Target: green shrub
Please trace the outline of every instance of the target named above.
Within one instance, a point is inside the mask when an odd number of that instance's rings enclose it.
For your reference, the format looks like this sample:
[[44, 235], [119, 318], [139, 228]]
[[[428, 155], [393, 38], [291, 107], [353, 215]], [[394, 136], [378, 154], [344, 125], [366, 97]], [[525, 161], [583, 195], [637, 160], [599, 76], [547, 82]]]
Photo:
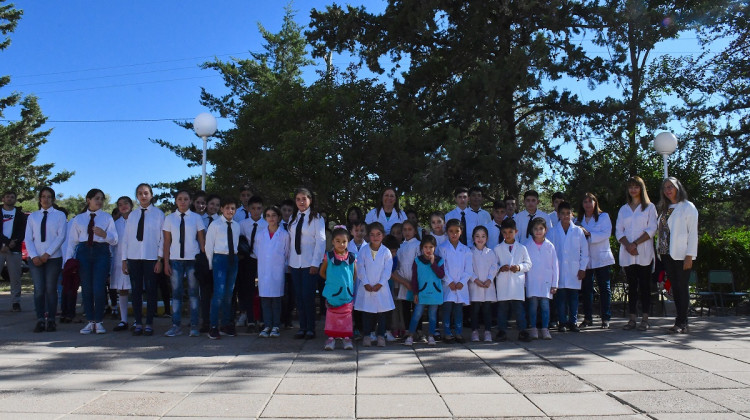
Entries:
[[694, 267], [698, 274], [698, 286], [707, 287], [707, 275], [710, 270], [724, 269], [732, 271], [736, 288], [739, 292], [750, 290], [750, 230], [746, 227], [733, 227], [715, 234], [704, 233], [699, 238], [698, 258], [695, 262]]

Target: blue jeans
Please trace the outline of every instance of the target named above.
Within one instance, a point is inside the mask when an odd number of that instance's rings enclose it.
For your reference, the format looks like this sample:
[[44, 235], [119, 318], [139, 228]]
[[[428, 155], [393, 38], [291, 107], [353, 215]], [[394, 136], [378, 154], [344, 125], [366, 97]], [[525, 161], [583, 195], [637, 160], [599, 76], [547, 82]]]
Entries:
[[30, 262], [29, 269], [34, 285], [34, 301], [37, 318], [39, 320], [43, 320], [48, 317], [54, 320], [57, 311], [58, 295], [57, 282], [62, 269], [62, 257], [56, 258], [49, 258], [48, 261], [40, 266], [36, 266]]
[[498, 330], [503, 330], [507, 329], [509, 309], [513, 309], [519, 331], [527, 328], [525, 312], [524, 301], [518, 300], [509, 300], [505, 301], [498, 301]]
[[610, 270], [610, 266], [599, 267], [599, 268], [586, 270], [586, 274], [582, 282], [583, 302], [584, 318], [589, 321], [593, 320], [594, 277], [596, 277], [600, 298], [600, 307], [601, 319], [608, 322], [611, 318], [611, 307]]
[[311, 332], [315, 332], [315, 295], [317, 284], [317, 277], [310, 274], [310, 267], [303, 267], [301, 268], [292, 268], [291, 271], [296, 304], [299, 317], [300, 331]]
[[550, 299], [542, 297], [529, 297], [527, 299], [529, 306], [529, 312], [528, 316], [529, 322], [529, 328], [536, 328], [537, 314], [537, 308], [541, 306], [542, 328], [548, 328], [550, 319]]
[[108, 244], [95, 242], [93, 246], [89, 246], [85, 243], [79, 244], [76, 251], [76, 258], [79, 262], [79, 276], [81, 281], [82, 299], [85, 315], [89, 321], [102, 322], [104, 314], [104, 309], [107, 303], [106, 290], [106, 281], [110, 268], [110, 252]]
[[426, 307], [428, 311], [429, 329], [429, 335], [434, 336], [436, 332], [437, 322], [437, 316], [438, 304], [430, 305], [416, 304], [414, 308], [413, 314], [409, 326], [409, 332], [413, 335], [416, 331], [417, 325], [421, 319], [423, 313], [423, 309]]
[[261, 304], [263, 315], [263, 321], [266, 328], [270, 328], [274, 327], [279, 328], [281, 323], [282, 297], [261, 297]]
[[579, 290], [575, 289], [561, 288], [556, 290], [555, 301], [557, 304], [558, 320], [560, 325], [573, 324], [577, 323], [577, 319], [579, 300]]
[[212, 259], [213, 273], [213, 281], [214, 287], [210, 311], [210, 323], [211, 327], [218, 327], [220, 313], [222, 316], [221, 326], [230, 326], [233, 322], [234, 315], [231, 309], [232, 305], [231, 301], [232, 299], [234, 286], [237, 274], [237, 258], [236, 256], [231, 259], [228, 255], [220, 254], [214, 254]]
[[152, 325], [157, 308], [157, 284], [156, 273], [154, 273], [155, 260], [136, 260], [128, 259], [127, 262], [132, 291], [132, 304], [134, 313], [135, 323], [139, 325], [143, 325], [142, 318], [143, 294], [145, 289], [147, 305], [146, 320], [146, 325]]
[[199, 303], [200, 299], [198, 289], [198, 281], [196, 275], [195, 264], [195, 260], [171, 260], [170, 265], [172, 269], [171, 279], [172, 293], [172, 323], [179, 326], [181, 323], [181, 309], [183, 293], [183, 278], [187, 277], [190, 308], [190, 323], [191, 327], [197, 327], [199, 323]]
[[384, 336], [386, 329], [386, 315], [388, 312], [373, 313], [367, 312], [362, 312], [363, 316], [363, 335], [369, 335], [373, 330], [373, 325], [376, 321], [378, 325], [376, 332], [376, 336]]
[[453, 318], [453, 327], [455, 331], [455, 335], [462, 335], [463, 317], [463, 304], [447, 301], [442, 304], [443, 322], [444, 333], [446, 337], [451, 335], [451, 318]]

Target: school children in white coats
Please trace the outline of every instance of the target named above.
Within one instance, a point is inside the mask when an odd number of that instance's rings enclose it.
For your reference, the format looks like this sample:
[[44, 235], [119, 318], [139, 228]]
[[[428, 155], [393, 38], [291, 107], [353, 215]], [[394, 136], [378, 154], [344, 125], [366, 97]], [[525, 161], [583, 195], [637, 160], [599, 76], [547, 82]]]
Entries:
[[[418, 235], [418, 227], [414, 222], [407, 220], [403, 224], [404, 241], [398, 250], [396, 259], [398, 263], [397, 270], [393, 272], [392, 278], [397, 284], [397, 294], [395, 297], [395, 304], [401, 318], [396, 323], [411, 320], [411, 307], [412, 303], [408, 295], [411, 290], [411, 273], [414, 260], [420, 253], [420, 239]], [[406, 325], [399, 326], [396, 335], [401, 336], [405, 335]]]
[[472, 258], [472, 276], [469, 282], [469, 292], [472, 309], [472, 316], [471, 320], [472, 328], [471, 342], [480, 342], [479, 327], [480, 312], [484, 327], [483, 337], [486, 342], [492, 341], [491, 330], [492, 323], [491, 310], [496, 298], [494, 279], [498, 269], [498, 259], [493, 250], [486, 246], [487, 240], [487, 228], [481, 225], [475, 227], [472, 236], [474, 245], [471, 250]]
[[[112, 257], [113, 255], [110, 272], [110, 290], [117, 290], [118, 296], [118, 305], [120, 321], [112, 330], [117, 332], [128, 330], [128, 297], [131, 286], [130, 277], [122, 271], [122, 260], [116, 256], [122, 255], [121, 242], [116, 245], [110, 247]], [[127, 220], [133, 208], [133, 202], [131, 198], [126, 196], [122, 196], [116, 201], [119, 217], [114, 222], [118, 233], [118, 237], [124, 237]]]
[[276, 338], [280, 336], [282, 305], [282, 299], [284, 292], [286, 269], [290, 251], [290, 235], [284, 228], [280, 228], [280, 222], [282, 217], [281, 210], [275, 206], [271, 206], [264, 211], [264, 216], [267, 226], [256, 233], [255, 244], [255, 252], [257, 256], [258, 288], [261, 304], [264, 328], [258, 335], [262, 338]]
[[436, 343], [435, 337], [437, 330], [437, 309], [443, 302], [443, 287], [442, 280], [445, 275], [444, 260], [435, 254], [437, 243], [433, 235], [426, 234], [420, 242], [420, 255], [412, 259], [411, 291], [407, 296], [413, 300], [415, 306], [410, 322], [405, 345], [409, 346], [413, 345], [417, 326], [422, 317], [423, 311], [426, 307], [428, 313], [428, 335], [427, 344], [433, 347]]
[[530, 337], [527, 328], [525, 308], [525, 292], [526, 274], [533, 266], [525, 246], [516, 240], [517, 231], [515, 221], [512, 217], [508, 217], [501, 223], [501, 230], [504, 240], [493, 249], [498, 261], [499, 270], [495, 279], [496, 297], [498, 304], [498, 330], [495, 341], [507, 341], [508, 311], [513, 309], [519, 333], [517, 338], [521, 341], [529, 341]]
[[369, 232], [369, 243], [362, 247], [356, 264], [358, 284], [355, 294], [355, 309], [363, 312], [363, 346], [367, 347], [371, 346], [371, 339], [369, 335], [374, 329], [373, 323], [377, 323], [376, 337], [378, 347], [385, 347], [386, 314], [395, 308], [393, 299], [388, 282], [391, 275], [393, 263], [391, 253], [382, 243], [385, 236], [385, 228], [378, 222], [373, 222], [368, 226]]
[[442, 340], [447, 343], [456, 342], [463, 343], [462, 329], [463, 325], [463, 306], [470, 303], [468, 283], [472, 276], [472, 257], [471, 250], [459, 241], [462, 234], [461, 222], [456, 219], [451, 219], [446, 224], [448, 240], [438, 247], [438, 255], [445, 259], [445, 275], [443, 279], [443, 302], [442, 307], [444, 335]]
[[[526, 294], [528, 305], [529, 334], [532, 339], [541, 338], [547, 340], [552, 338], [549, 331], [550, 311], [550, 301], [557, 290], [559, 277], [559, 266], [554, 245], [546, 239], [547, 223], [543, 218], [536, 218], [531, 222], [532, 238], [525, 243], [531, 262], [531, 268], [526, 274]], [[541, 328], [537, 329], [537, 308], [541, 308]]]

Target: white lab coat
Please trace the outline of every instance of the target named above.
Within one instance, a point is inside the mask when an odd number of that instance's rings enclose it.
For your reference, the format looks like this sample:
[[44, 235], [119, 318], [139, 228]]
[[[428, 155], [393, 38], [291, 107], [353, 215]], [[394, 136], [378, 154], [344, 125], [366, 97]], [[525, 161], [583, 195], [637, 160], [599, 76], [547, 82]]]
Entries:
[[[445, 275], [442, 280], [443, 282], [443, 302], [450, 302], [465, 304], [465, 305], [470, 303], [468, 283], [473, 274], [472, 269], [472, 254], [470, 249], [465, 245], [459, 242], [455, 248], [448, 240], [438, 247], [438, 255], [445, 259], [444, 267], [445, 271]], [[463, 289], [453, 291], [447, 286], [453, 282], [463, 284]]]
[[651, 265], [654, 261], [655, 252], [653, 239], [657, 230], [658, 222], [655, 206], [650, 202], [645, 211], [639, 204], [634, 212], [628, 203], [624, 205], [619, 210], [616, 223], [615, 236], [618, 241], [625, 236], [630, 243], [639, 238], [644, 232], [648, 234], [650, 239], [638, 245], [637, 246], [638, 255], [634, 256], [627, 252], [622, 244], [620, 245], [619, 260], [620, 266], [624, 267], [632, 265], [637, 265], [646, 266]]
[[389, 234], [392, 226], [397, 223], [402, 223], [407, 220], [406, 214], [401, 210], [393, 209], [390, 218], [386, 218], [385, 212], [381, 209], [378, 213], [378, 208], [376, 208], [369, 211], [365, 217], [365, 223], [370, 224], [376, 221], [381, 223], [384, 227], [386, 234]]
[[[131, 285], [129, 275], [123, 273], [122, 268], [122, 261], [120, 257], [122, 254], [122, 242], [110, 247], [112, 258], [111, 257], [110, 278], [110, 288], [120, 290], [131, 290]], [[119, 238], [125, 237], [126, 218], [121, 217], [114, 221]]]
[[254, 250], [258, 259], [258, 291], [260, 297], [280, 297], [284, 295], [284, 287], [286, 268], [289, 256], [290, 242], [290, 235], [283, 227], [279, 227], [271, 238], [267, 226], [256, 231]]
[[[371, 249], [369, 244], [362, 246], [358, 255], [356, 262], [356, 266], [358, 282], [356, 288], [354, 309], [364, 312], [373, 313], [380, 313], [389, 311], [395, 309], [395, 305], [388, 282], [391, 276], [393, 262], [391, 253], [389, 249], [383, 245], [377, 250], [375, 258], [372, 257]], [[380, 283], [382, 286], [378, 292], [367, 292], [364, 287], [365, 283], [374, 286]]]
[[525, 246], [517, 242], [510, 244], [503, 242], [494, 248], [494, 252], [498, 259], [498, 269], [505, 265], [513, 266], [518, 265], [520, 269], [518, 272], [514, 273], [510, 271], [504, 272], [498, 272], [495, 282], [497, 301], [519, 300], [524, 302], [525, 298], [525, 286], [526, 278], [525, 274], [531, 269], [532, 265], [528, 252]]
[[541, 246], [538, 246], [532, 238], [525, 244], [533, 267], [526, 274], [526, 297], [541, 297], [551, 299], [553, 296], [550, 289], [558, 287], [559, 277], [559, 267], [555, 247], [549, 240], [545, 239]]
[[698, 211], [692, 202], [685, 200], [677, 204], [667, 221], [670, 231], [670, 256], [675, 260], [684, 260], [687, 255], [693, 256], [693, 260], [697, 259], [698, 243]]
[[[493, 250], [488, 247], [484, 247], [481, 251], [475, 248], [471, 248], [473, 275], [469, 282], [469, 293], [471, 302], [496, 302], [496, 294], [494, 280], [496, 274], [498, 270], [498, 259]], [[491, 285], [487, 288], [480, 287], [474, 283], [474, 278], [482, 281], [491, 280]]]
[[589, 256], [588, 243], [581, 228], [571, 223], [566, 234], [559, 222], [552, 230], [549, 238], [555, 248], [559, 267], [559, 277], [558, 288], [575, 289], [580, 290], [582, 282], [577, 276], [579, 270], [586, 270], [588, 263]]
[[[412, 268], [415, 259], [420, 253], [420, 240], [413, 238], [402, 243], [397, 253], [398, 265], [397, 274], [410, 282], [412, 278]], [[398, 291], [396, 298], [400, 300], [406, 300], [407, 298], [408, 289], [400, 284], [396, 284], [396, 288]]]
[[367, 241], [363, 241], [363, 242], [358, 249], [356, 244], [353, 239], [349, 241], [347, 248], [348, 252], [352, 253], [359, 256], [360, 250], [363, 246], [367, 244]]
[[585, 215], [580, 215], [579, 221], [579, 225], [589, 231], [590, 235], [588, 239], [589, 247], [589, 263], [586, 269], [593, 269], [608, 266], [614, 264], [614, 256], [611, 250], [609, 239], [612, 234], [612, 226], [610, 218], [606, 212], [602, 212], [599, 216], [598, 221], [592, 216], [588, 221]]

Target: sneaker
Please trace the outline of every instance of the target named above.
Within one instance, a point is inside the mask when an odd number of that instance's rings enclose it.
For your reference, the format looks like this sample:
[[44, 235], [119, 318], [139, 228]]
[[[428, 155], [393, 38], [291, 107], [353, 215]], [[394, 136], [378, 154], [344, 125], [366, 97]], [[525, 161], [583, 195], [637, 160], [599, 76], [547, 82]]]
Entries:
[[464, 337], [460, 334], [457, 333], [454, 337], [454, 340], [455, 342], [460, 344], [465, 342], [465, 341]]
[[362, 336], [359, 330], [357, 329], [356, 328], [353, 332], [353, 338], [356, 342], [357, 341], [362, 339]]
[[371, 332], [369, 336], [371, 341], [375, 341], [377, 340], [377, 336], [376, 336], [375, 332]]
[[390, 331], [386, 331], [385, 336], [385, 340], [389, 342], [393, 342], [397, 340], [396, 337], [394, 337]]
[[519, 342], [520, 341], [524, 342], [528, 342], [532, 341], [532, 339], [530, 335], [529, 330], [521, 330], [518, 335]]
[[386, 345], [386, 340], [384, 336], [378, 336], [377, 339], [377, 346], [380, 347], [385, 347]]
[[[507, 333], [503, 330], [499, 330], [495, 338], [495, 341], [499, 342], [503, 342], [507, 341]], [[526, 331], [522, 331], [522, 333], [524, 332]], [[519, 335], [520, 337], [520, 332]]]
[[89, 321], [86, 325], [85, 327], [80, 330], [80, 333], [85, 335], [92, 334], [95, 330], [95, 324], [93, 321]]
[[567, 331], [566, 326], [561, 323], [560, 323], [557, 328], [558, 332], [563, 333]]
[[172, 326], [164, 335], [168, 337], [172, 337], [182, 335], [182, 331], [180, 326], [176, 325], [172, 325]]
[[271, 330], [271, 331], [269, 336], [272, 338], [276, 338], [280, 337], [280, 331], [278, 327], [273, 327]]
[[236, 335], [236, 330], [234, 325], [229, 325], [225, 326], [222, 326], [219, 331], [221, 335], [226, 335], [231, 337], [235, 337]]
[[368, 335], [367, 335], [363, 337], [362, 342], [363, 347], [370, 347], [371, 345], [372, 340], [370, 336]]
[[304, 339], [305, 337], [305, 332], [304, 330], [300, 330], [294, 335], [294, 339]]
[[436, 345], [436, 341], [434, 337], [433, 336], [429, 336], [427, 340], [427, 345], [431, 346], [435, 346]]
[[146, 336], [152, 336], [154, 332], [153, 328], [149, 325], [146, 325], [143, 330], [143, 335]]
[[15, 312], [21, 312], [21, 308], [20, 303], [13, 303], [12, 306], [12, 311]]
[[552, 337], [548, 328], [544, 328], [540, 330], [540, 334], [543, 340], [551, 340], [552, 338]]
[[479, 342], [479, 333], [477, 330], [473, 330], [471, 336], [471, 341], [474, 342]]
[[577, 333], [581, 331], [579, 327], [574, 323], [572, 323], [567, 326], [568, 331]]
[[118, 323], [118, 325], [113, 328], [113, 331], [119, 332], [120, 331], [124, 331], [128, 329], [128, 324], [125, 322], [122, 321]]
[[49, 320], [47, 323], [46, 331], [49, 332], [55, 332], [56, 330], [56, 324], [54, 320]]
[[623, 330], [632, 330], [636, 328], [636, 321], [631, 319], [624, 327], [623, 325]]
[[487, 329], [484, 333], [484, 339], [483, 341], [487, 342], [491, 342], [492, 340], [491, 332], [488, 330]]
[[533, 340], [535, 340], [539, 338], [538, 334], [538, 330], [535, 328], [530, 328], [526, 331], [528, 332], [528, 337]]
[[132, 335], [135, 336], [139, 336], [143, 335], [143, 327], [140, 325], [134, 324], [133, 327]]
[[104, 327], [103, 322], [99, 322], [95, 324], [95, 330], [96, 334], [102, 334], [106, 333], [106, 329]]
[[269, 338], [271, 329], [267, 327], [260, 332], [259, 335], [260, 338]]
[[413, 344], [413, 339], [411, 336], [407, 337], [403, 344], [407, 346], [412, 346]]
[[334, 350], [335, 346], [335, 338], [331, 337], [329, 337], [326, 341], [324, 348], [324, 350], [329, 351], [330, 351]]
[[238, 326], [247, 326], [247, 321], [248, 321], [246, 313], [241, 313], [235, 325]]
[[351, 350], [353, 349], [353, 345], [352, 340], [348, 337], [347, 337], [343, 339], [343, 346], [344, 350]]
[[316, 333], [313, 331], [307, 331], [305, 335], [305, 340], [308, 340], [313, 339], [316, 337]]
[[609, 329], [610, 327], [610, 322], [607, 320], [602, 320], [601, 327], [601, 329]]
[[213, 340], [216, 340], [221, 338], [221, 335], [218, 328], [216, 327], [211, 327], [208, 334], [208, 337]]
[[584, 319], [579, 325], [580, 328], [590, 327], [593, 326], [593, 321], [589, 319]]
[[33, 331], [33, 332], [37, 333], [44, 332], [46, 329], [45, 321], [43, 320], [39, 320], [41, 321], [38, 321]]
[[442, 341], [447, 344], [449, 344], [453, 343], [454, 339], [453, 335], [447, 334], [443, 337], [443, 339]]
[[648, 321], [644, 320], [643, 319], [638, 327], [637, 326], [638, 331], [647, 331], [650, 327], [650, 325]]
[[200, 335], [201, 334], [199, 329], [195, 328], [191, 328], [189, 332], [189, 337], [199, 337]]

